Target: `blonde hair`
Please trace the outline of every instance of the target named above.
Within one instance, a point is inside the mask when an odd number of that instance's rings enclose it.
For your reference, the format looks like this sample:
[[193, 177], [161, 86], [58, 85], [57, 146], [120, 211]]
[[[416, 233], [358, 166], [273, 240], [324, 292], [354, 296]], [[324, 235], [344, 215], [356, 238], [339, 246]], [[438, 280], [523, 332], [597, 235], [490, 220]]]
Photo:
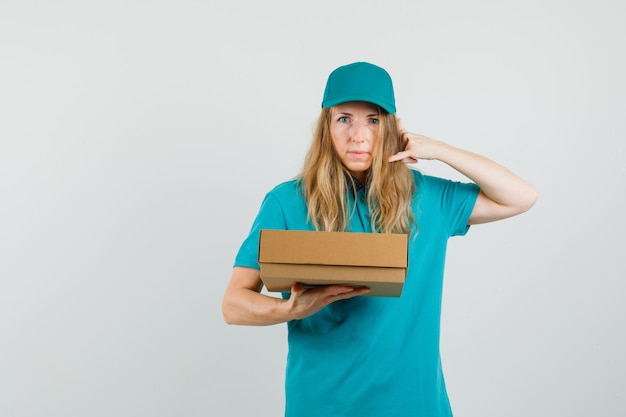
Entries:
[[[319, 117], [311, 146], [306, 156], [300, 179], [300, 183], [308, 208], [308, 216], [317, 231], [346, 231], [351, 213], [355, 207], [347, 207], [348, 199], [348, 192], [356, 193], [356, 186], [355, 182], [336, 154], [330, 133], [332, 109], [323, 108]], [[367, 201], [370, 211], [372, 231], [382, 233], [409, 233], [415, 224], [411, 204], [416, 188], [410, 169], [402, 162], [387, 162], [390, 156], [402, 150], [402, 141], [400, 137], [396, 117], [379, 108], [379, 124], [377, 148], [373, 154], [373, 163], [367, 174]]]

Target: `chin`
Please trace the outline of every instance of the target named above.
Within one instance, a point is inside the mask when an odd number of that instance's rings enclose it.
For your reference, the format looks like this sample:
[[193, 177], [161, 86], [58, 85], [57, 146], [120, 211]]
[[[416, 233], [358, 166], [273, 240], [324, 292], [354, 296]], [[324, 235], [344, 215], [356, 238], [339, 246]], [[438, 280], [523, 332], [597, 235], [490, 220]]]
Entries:
[[369, 165], [367, 168], [360, 167], [348, 166], [347, 168], [353, 177], [357, 178], [361, 179], [360, 178], [364, 177], [369, 169]]
[[369, 170], [372, 166], [371, 163], [367, 163], [369, 164], [353, 164], [347, 165], [347, 168], [352, 172], [356, 174], [362, 174]]

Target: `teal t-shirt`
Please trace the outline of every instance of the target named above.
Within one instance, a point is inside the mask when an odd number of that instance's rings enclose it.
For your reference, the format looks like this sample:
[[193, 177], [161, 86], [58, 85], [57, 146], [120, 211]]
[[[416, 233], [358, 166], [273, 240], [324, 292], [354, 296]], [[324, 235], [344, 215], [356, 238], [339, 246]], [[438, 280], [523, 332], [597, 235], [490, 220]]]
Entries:
[[[452, 415], [443, 377], [439, 350], [441, 305], [445, 256], [448, 237], [465, 234], [468, 230], [467, 222], [474, 206], [479, 189], [475, 184], [458, 182], [425, 175], [413, 170], [417, 191], [413, 201], [413, 210], [420, 231], [409, 239], [409, 264], [406, 281], [400, 298], [364, 296], [332, 303], [311, 317], [288, 322], [288, 352], [285, 387], [286, 400], [285, 417], [340, 417], [420, 416], [435, 417]], [[250, 233], [237, 254], [235, 265], [259, 269], [257, 258], [260, 229], [314, 230], [307, 220], [307, 210], [297, 180], [281, 183], [266, 195]], [[354, 207], [348, 232], [371, 232], [369, 214], [364, 190], [360, 189], [349, 207]]]

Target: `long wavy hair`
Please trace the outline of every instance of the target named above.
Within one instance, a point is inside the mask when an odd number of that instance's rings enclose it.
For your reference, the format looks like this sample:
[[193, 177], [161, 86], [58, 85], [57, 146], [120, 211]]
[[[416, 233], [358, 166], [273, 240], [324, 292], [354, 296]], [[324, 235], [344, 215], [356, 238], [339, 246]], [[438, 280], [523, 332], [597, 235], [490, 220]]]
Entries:
[[[335, 152], [330, 132], [330, 127], [332, 116], [332, 108], [323, 108], [318, 119], [311, 146], [306, 156], [303, 169], [300, 175], [300, 182], [304, 197], [307, 203], [309, 219], [317, 231], [345, 231], [349, 223], [349, 219], [355, 207], [348, 207], [348, 192], [356, 194], [356, 183]], [[373, 164], [366, 174], [367, 200], [370, 212], [372, 230], [379, 233], [410, 233], [415, 223], [411, 202], [416, 189], [415, 183], [409, 168], [402, 162], [387, 162], [390, 156], [402, 150], [402, 141], [400, 136], [396, 117], [379, 108], [378, 143], [373, 155]]]

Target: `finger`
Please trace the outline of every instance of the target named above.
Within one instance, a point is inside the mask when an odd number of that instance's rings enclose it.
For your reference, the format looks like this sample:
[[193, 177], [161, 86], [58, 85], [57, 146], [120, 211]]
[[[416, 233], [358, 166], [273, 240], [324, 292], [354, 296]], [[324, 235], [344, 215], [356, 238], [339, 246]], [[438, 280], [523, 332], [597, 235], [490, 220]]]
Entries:
[[346, 285], [328, 285], [330, 286], [321, 287], [323, 292], [327, 293], [328, 295], [333, 296], [339, 295], [347, 293], [354, 291], [355, 287], [350, 286]]
[[345, 294], [351, 296], [349, 297], [356, 296], [366, 294], [372, 291], [371, 290], [369, 287], [365, 286], [361, 286], [357, 287], [353, 287], [353, 291], [350, 293]]
[[389, 161], [390, 163], [397, 162], [401, 162], [409, 164], [415, 164], [419, 162], [419, 159], [414, 157], [408, 157], [404, 158], [395, 160], [391, 160]]
[[391, 156], [388, 161], [391, 162], [401, 161], [408, 162], [417, 162], [417, 158], [415, 158], [412, 154], [411, 156], [411, 151], [403, 151]]
[[331, 303], [339, 300], [343, 300], [351, 298], [358, 296], [363, 295], [371, 291], [368, 287], [358, 286], [360, 287], [345, 287], [340, 292], [328, 294], [324, 301], [327, 303]]

